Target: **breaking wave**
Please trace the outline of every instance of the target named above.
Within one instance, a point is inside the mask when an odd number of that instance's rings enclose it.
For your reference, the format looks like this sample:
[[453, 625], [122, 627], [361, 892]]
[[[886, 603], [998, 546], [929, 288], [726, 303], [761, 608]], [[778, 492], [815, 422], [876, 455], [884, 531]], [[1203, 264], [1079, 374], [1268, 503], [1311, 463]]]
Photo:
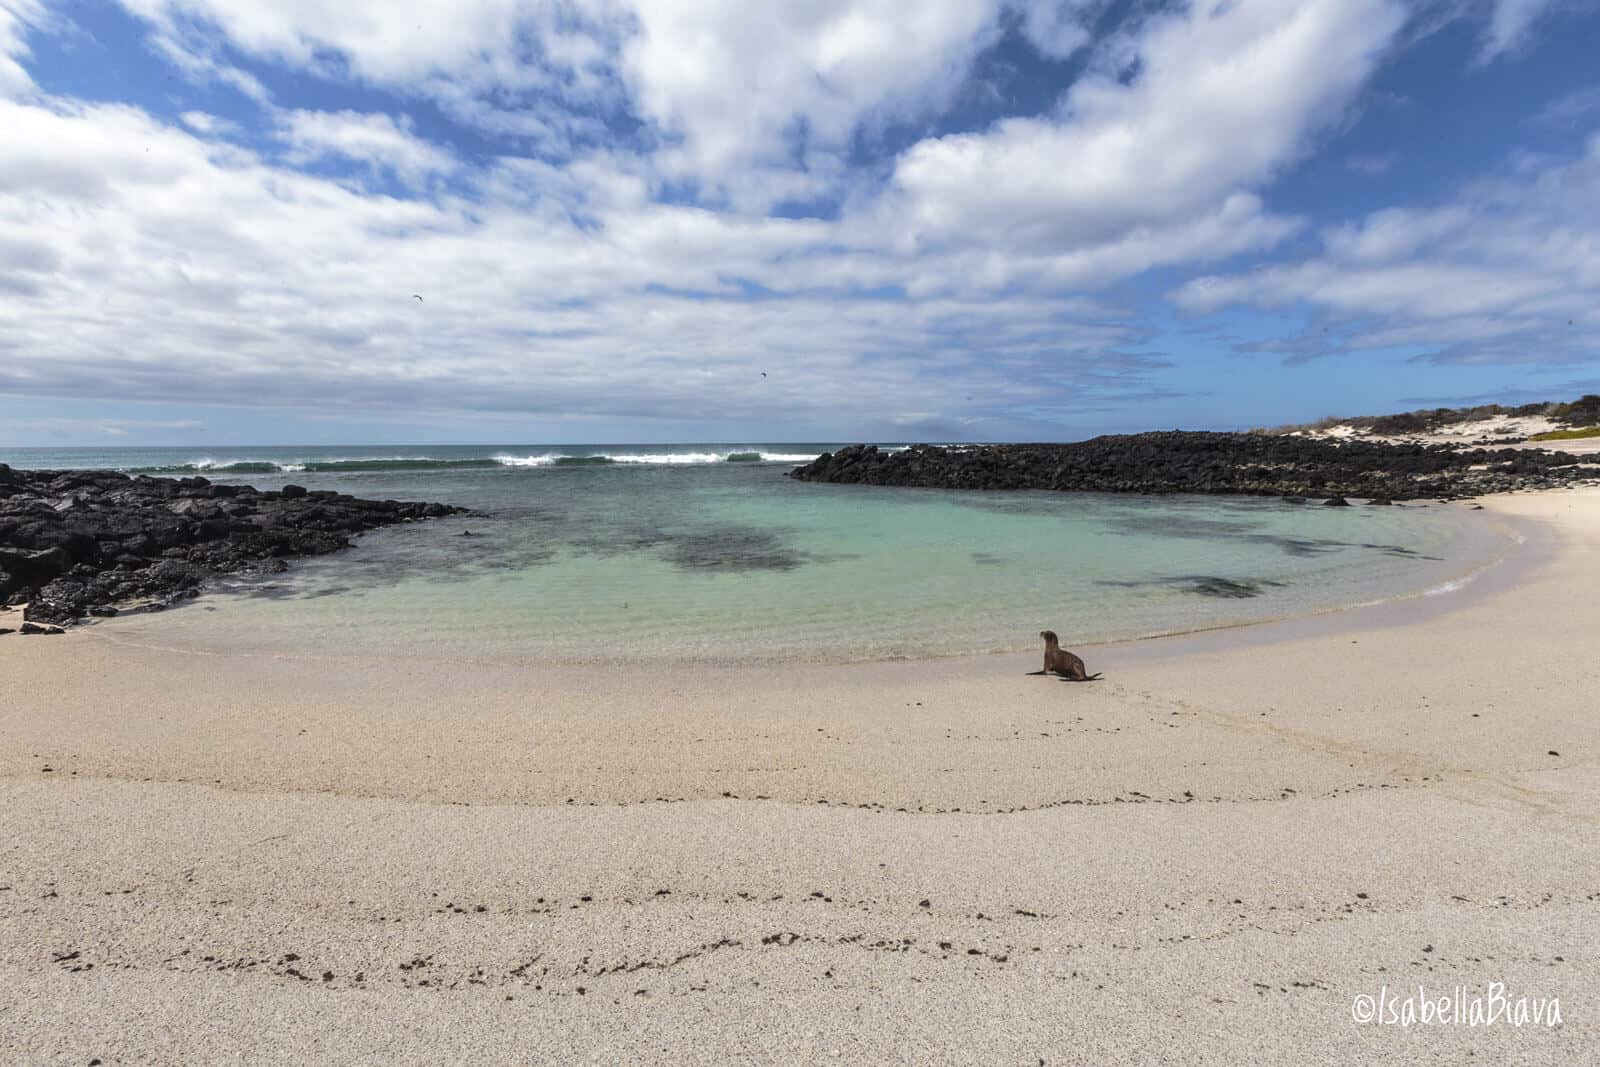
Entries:
[[813, 461], [819, 453], [782, 453], [748, 449], [723, 452], [632, 452], [573, 454], [558, 452], [522, 454], [499, 453], [476, 457], [438, 457], [420, 456], [364, 457], [291, 460], [219, 460], [204, 457], [183, 463], [128, 468], [129, 473], [144, 474], [224, 475], [412, 471], [441, 471], [508, 468], [575, 467], [621, 465], [702, 465], [728, 462], [749, 463], [799, 463]]

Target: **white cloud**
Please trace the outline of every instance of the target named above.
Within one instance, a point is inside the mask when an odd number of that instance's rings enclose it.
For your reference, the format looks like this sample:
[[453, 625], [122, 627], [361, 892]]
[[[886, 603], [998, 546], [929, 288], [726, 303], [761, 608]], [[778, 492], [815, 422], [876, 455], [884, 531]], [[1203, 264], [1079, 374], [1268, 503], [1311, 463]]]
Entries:
[[1306, 304], [1346, 323], [1348, 347], [1418, 346], [1441, 359], [1468, 361], [1590, 361], [1600, 355], [1593, 339], [1600, 330], [1600, 137], [1596, 135], [1576, 159], [1469, 187], [1450, 203], [1424, 209], [1391, 209], [1373, 213], [1357, 224], [1325, 229], [1322, 256], [1248, 273], [1198, 279], [1179, 288], [1178, 303], [1194, 311], [1208, 311], [1236, 303], [1272, 307]]
[[113, 419], [95, 421], [94, 427], [98, 432], [113, 436], [125, 436], [131, 432], [148, 431], [171, 432], [195, 432], [205, 429], [205, 424], [197, 420], [145, 420]]
[[[1071, 351], [1080, 355], [1058, 378], [1091, 394], [1110, 388], [1092, 377], [1110, 365], [1119, 383], [1138, 378], [1110, 355], [1131, 333], [1101, 309], [1045, 297], [998, 298], [980, 291], [930, 302], [852, 297], [850, 271], [835, 275], [823, 250], [835, 239], [828, 223], [746, 218], [642, 201], [631, 176], [596, 158], [580, 175], [515, 162], [471, 177], [474, 196], [421, 202], [374, 195], [273, 165], [234, 145], [203, 140], [126, 107], [0, 104], [0, 128], [15, 132], [11, 150], [0, 156], [0, 276], [26, 281], [0, 305], [0, 392], [141, 400], [518, 411], [534, 414], [646, 415], [715, 409], [730, 417], [873, 416], [941, 410], [953, 401], [943, 383], [958, 373], [979, 408], [1041, 399], [1015, 369]], [[747, 279], [787, 296], [751, 304], [734, 279]], [[893, 271], [863, 251], [866, 273]]]
[[0, 0], [0, 98], [19, 96], [33, 89], [33, 80], [19, 61], [30, 53], [25, 38], [27, 28], [43, 23], [45, 16], [44, 8], [35, 0]]
[[[1084, 47], [1102, 0], [801, 0], [777, 5], [721, 0], [425, 0], [400, 8], [373, 0], [262, 5], [249, 0], [122, 0], [155, 27], [159, 41], [185, 61], [215, 63], [194, 26], [217, 26], [233, 47], [252, 55], [430, 97], [459, 119], [493, 131], [526, 136], [547, 152], [567, 153], [606, 137], [596, 111], [626, 111], [645, 121], [660, 144], [649, 160], [657, 180], [686, 185], [701, 202], [759, 213], [782, 201], [805, 201], [849, 191], [848, 152], [863, 130], [940, 115], [966, 83], [975, 58], [998, 39], [1009, 10], [1035, 48], [1059, 59]], [[1303, 149], [1307, 135], [1337, 115], [1404, 21], [1398, 0], [1315, 0], [1301, 5], [1265, 0], [1197, 0], [1180, 12], [1149, 18], [1102, 50], [1097, 73], [1076, 85], [1059, 115], [1009, 121], [994, 131], [926, 142], [900, 160], [895, 176], [916, 222], [925, 230], [968, 224], [1028, 230], [1045, 215], [1072, 241], [1215, 209], [1232, 193], [1262, 183]], [[1132, 85], [1122, 84], [1129, 65], [1139, 67]]]
[[[1273, 247], [1307, 223], [1271, 211], [1262, 191], [1336, 123], [1396, 37], [1405, 14], [1395, 0], [1199, 0], [1178, 12], [1141, 17], [1107, 42], [1086, 46], [1081, 30], [1101, 12], [1095, 0], [877, 0], [760, 4], [661, 2], [636, 9], [617, 0], [432, 0], [408, 6], [231, 0], [123, 0], [151, 24], [159, 50], [193, 77], [233, 84], [257, 98], [270, 136], [259, 148], [215, 115], [190, 110], [171, 126], [138, 109], [32, 96], [0, 104], [0, 392], [99, 398], [614, 416], [719, 411], [732, 418], [961, 418], [952, 404], [991, 410], [1145, 388], [1156, 363], [1127, 354], [1149, 338], [1121, 312], [1084, 295], [1154, 267], [1180, 267]], [[1409, 305], [1464, 336], [1490, 317], [1429, 286], [1497, 279], [1489, 252], [1418, 268], [1467, 229], [1449, 208], [1384, 214], [1324, 235], [1325, 256], [1275, 274], [1225, 275], [1183, 294], [1188, 305], [1311, 298], [1379, 318], [1372, 330], [1407, 330]], [[978, 55], [1009, 25], [1058, 58], [1087, 47], [1090, 70], [1050, 113], [914, 144], [879, 173], [848, 166], [852, 140], [888, 122], [933, 118], [956, 98]], [[393, 113], [278, 109], [234, 53], [390, 90]], [[425, 138], [400, 109], [419, 96], [503, 139], [501, 159], [467, 158]], [[330, 159], [395, 176], [400, 196], [306, 172]], [[846, 197], [837, 219], [769, 217], [775, 201], [829, 194]], [[1550, 297], [1547, 279], [1510, 279], [1501, 291], [1520, 309]], [[604, 119], [626, 112], [647, 123], [638, 139], [613, 137]], [[1522, 237], [1561, 232], [1550, 215]]]
[[380, 113], [361, 113], [352, 111], [326, 112], [295, 110], [281, 114], [281, 135], [290, 147], [289, 160], [302, 164], [330, 157], [339, 157], [377, 169], [387, 169], [404, 181], [414, 185], [433, 175], [451, 171], [457, 165], [450, 153], [418, 137], [411, 131], [409, 121]]
[[157, 34], [152, 40], [155, 51], [190, 81], [200, 85], [216, 84], [228, 86], [259, 104], [270, 107], [271, 101], [270, 94], [262, 83], [252, 75], [216, 58], [209, 43], [167, 34]]
[[1536, 124], [1560, 127], [1576, 127], [1593, 115], [1600, 112], [1600, 86], [1589, 86], [1563, 95], [1550, 102], [1530, 120]]
[[628, 13], [610, 0], [413, 0], [401, 6], [385, 0], [346, 0], [337, 4], [296, 0], [267, 4], [249, 0], [121, 0], [125, 8], [150, 23], [157, 47], [175, 61], [204, 73], [215, 70], [254, 96], [246, 74], [213, 58], [215, 33], [244, 55], [337, 79], [348, 78], [403, 94], [431, 98], [463, 120], [532, 138], [549, 147], [564, 147], [573, 135], [567, 125], [585, 121], [568, 113], [532, 118], [530, 111], [551, 112], [550, 106], [534, 106], [537, 93], [568, 105], [604, 103], [619, 91], [611, 70], [619, 40], [630, 24]]
[[923, 142], [901, 157], [894, 181], [905, 197], [903, 208], [919, 232], [932, 239], [979, 232], [1025, 241], [1096, 240], [1135, 227], [1181, 218], [1218, 202], [1241, 186], [1262, 183], [1305, 150], [1308, 133], [1334, 119], [1369, 74], [1404, 18], [1389, 0], [1322, 0], [1288, 6], [1266, 0], [1200, 0], [1187, 13], [1155, 19], [1137, 43], [1137, 76], [1125, 85], [1113, 70], [1079, 80], [1063, 102], [1060, 119], [1006, 119], [993, 132], [949, 136]]
[[[748, 168], [823, 167], [825, 179], [861, 122], [937, 114], [961, 85], [975, 56], [998, 35], [998, 0], [930, 0], [912, 5], [899, 0], [813, 0], [784, 4], [749, 3], [744, 0], [661, 0], [638, 9], [639, 31], [624, 43], [622, 71], [641, 114], [680, 142], [661, 154], [661, 165], [670, 173], [732, 186], [731, 193], [760, 207], [761, 188], [743, 189], [729, 180]], [[822, 190], [802, 187], [782, 191], [793, 196]]]
[[1483, 59], [1488, 60], [1513, 51], [1520, 47], [1527, 38], [1534, 23], [1556, 5], [1555, 0], [1494, 0], [1483, 48]]
[[963, 86], [974, 58], [1000, 36], [1002, 11], [1017, 8], [1026, 36], [1049, 55], [1064, 56], [1086, 44], [1087, 33], [1077, 20], [1099, 0], [805, 0], [776, 4], [728, 0], [422, 0], [401, 7], [377, 0], [268, 4], [247, 0], [121, 0], [154, 27], [158, 46], [195, 76], [245, 76], [215, 59], [201, 26], [218, 28], [232, 47], [255, 57], [429, 97], [459, 119], [492, 131], [526, 136], [546, 151], [564, 152], [606, 133], [594, 112], [624, 109], [646, 122], [664, 144], [653, 162], [666, 179], [694, 183], [705, 197], [759, 212], [780, 200], [813, 198], [835, 191], [853, 135], [884, 123], [938, 115]]
[[1106, 5], [1100, 0], [1013, 0], [1021, 16], [1022, 33], [1043, 55], [1056, 59], [1064, 59], [1074, 54], [1088, 44], [1091, 36], [1088, 24]]
[[1295, 220], [1271, 216], [1251, 190], [1300, 157], [1314, 132], [1335, 120], [1375, 65], [1403, 21], [1403, 13], [1389, 0], [1330, 0], [1290, 5], [1261, 0], [1201, 0], [1184, 13], [1156, 17], [1102, 57], [1097, 70], [1075, 84], [1052, 117], [1006, 119], [989, 131], [924, 140], [898, 159], [890, 192], [862, 222], [911, 260], [977, 247], [991, 250], [998, 284], [1032, 275], [1076, 286], [1136, 273], [1148, 267], [1227, 255], [1272, 244], [1297, 227]]
[[210, 23], [220, 28], [235, 47], [255, 56], [280, 60], [294, 66], [310, 67], [326, 60], [325, 52], [336, 51], [358, 77], [382, 84], [462, 68], [483, 56], [490, 42], [501, 42], [498, 50], [503, 56], [513, 45], [521, 21], [554, 9], [555, 5], [504, 0], [421, 0], [403, 5], [365, 0], [334, 4], [295, 0], [267, 5], [248, 0], [122, 0], [130, 11], [150, 21], [166, 39], [187, 39], [193, 23]]
[[188, 128], [203, 136], [216, 136], [237, 132], [238, 128], [237, 124], [213, 114], [191, 109], [180, 114], [179, 119]]

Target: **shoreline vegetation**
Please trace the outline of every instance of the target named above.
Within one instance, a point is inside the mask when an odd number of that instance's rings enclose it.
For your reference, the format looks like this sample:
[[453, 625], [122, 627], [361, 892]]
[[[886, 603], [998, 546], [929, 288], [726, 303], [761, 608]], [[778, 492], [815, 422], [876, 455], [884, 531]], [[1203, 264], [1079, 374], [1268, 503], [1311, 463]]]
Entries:
[[1583, 428], [1549, 431], [1533, 434], [1528, 437], [1529, 441], [1538, 442], [1545, 441], [1586, 439], [1600, 437], [1600, 426], [1592, 426]]
[[[1375, 416], [1329, 417], [1309, 424], [1289, 424], [1269, 429], [1259, 428], [1249, 432], [1260, 434], [1315, 434], [1345, 428], [1358, 433], [1391, 438], [1433, 433], [1449, 428], [1466, 428], [1484, 431], [1480, 443], [1490, 443], [1489, 434], [1498, 428], [1495, 423], [1511, 420], [1532, 419], [1547, 420], [1557, 428], [1550, 432], [1569, 430], [1593, 430], [1600, 425], [1600, 394], [1587, 394], [1575, 400], [1566, 402], [1540, 402], [1511, 406], [1494, 403], [1462, 408], [1438, 408]], [[1504, 433], [1492, 443], [1512, 443], [1537, 439], [1536, 435], [1521, 437]]]

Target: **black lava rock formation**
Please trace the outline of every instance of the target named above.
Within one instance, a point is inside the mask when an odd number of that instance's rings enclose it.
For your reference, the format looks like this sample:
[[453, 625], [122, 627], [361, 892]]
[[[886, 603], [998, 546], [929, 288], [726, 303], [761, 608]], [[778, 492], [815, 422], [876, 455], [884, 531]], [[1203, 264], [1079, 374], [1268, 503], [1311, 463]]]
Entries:
[[287, 558], [318, 555], [349, 547], [351, 534], [391, 524], [444, 516], [465, 510], [441, 504], [368, 500], [291, 485], [276, 491], [261, 491], [249, 486], [213, 483], [204, 478], [164, 479], [102, 471], [15, 470], [0, 463], [0, 603], [27, 603], [26, 619], [41, 623], [70, 623], [89, 615], [111, 616], [134, 605], [143, 610], [161, 609], [194, 597], [207, 579], [217, 575], [282, 571]]
[[802, 481], [893, 486], [997, 490], [1029, 489], [1157, 494], [1226, 494], [1331, 499], [1348, 497], [1384, 501], [1461, 498], [1511, 490], [1563, 486], [1600, 478], [1600, 465], [1594, 458], [1549, 451], [1509, 449], [1469, 449], [1353, 440], [1338, 442], [1288, 435], [1173, 431], [1105, 436], [1070, 444], [1014, 444], [975, 446], [916, 446], [896, 452], [858, 444], [821, 456], [789, 474]]

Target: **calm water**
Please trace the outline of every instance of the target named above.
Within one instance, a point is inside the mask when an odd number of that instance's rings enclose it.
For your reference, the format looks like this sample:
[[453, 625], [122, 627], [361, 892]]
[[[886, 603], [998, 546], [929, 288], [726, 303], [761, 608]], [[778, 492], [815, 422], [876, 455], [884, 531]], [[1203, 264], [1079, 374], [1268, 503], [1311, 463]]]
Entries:
[[189, 608], [113, 624], [169, 644], [338, 655], [342, 651], [498, 661], [585, 660], [621, 634], [640, 658], [871, 659], [1033, 648], [1040, 628], [1055, 628], [1069, 644], [1168, 633], [1312, 611], [1421, 591], [1456, 579], [1505, 544], [1487, 516], [1439, 507], [1328, 508], [1252, 499], [1029, 493], [975, 493], [802, 484], [783, 474], [831, 445], [746, 445], [47, 450], [0, 450], [0, 461], [20, 467], [105, 467], [175, 474], [189, 471], [270, 488], [289, 482], [372, 497], [435, 500], [473, 507], [476, 514], [369, 533], [351, 552], [300, 563], [268, 581], [237, 583]]

